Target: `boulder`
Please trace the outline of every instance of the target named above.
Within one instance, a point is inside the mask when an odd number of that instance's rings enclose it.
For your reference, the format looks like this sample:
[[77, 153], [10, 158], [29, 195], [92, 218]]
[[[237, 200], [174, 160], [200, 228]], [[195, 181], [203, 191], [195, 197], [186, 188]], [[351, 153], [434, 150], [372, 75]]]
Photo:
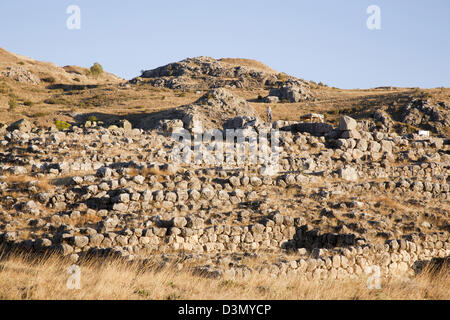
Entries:
[[178, 228], [183, 228], [187, 225], [187, 221], [186, 218], [182, 217], [176, 217], [172, 219], [172, 223], [173, 227]]
[[9, 131], [20, 130], [18, 131], [23, 132], [27, 133], [30, 132], [32, 128], [32, 124], [27, 120], [26, 119], [22, 119], [15, 122], [8, 127], [7, 130]]
[[361, 139], [361, 134], [356, 130], [346, 130], [341, 132], [341, 138], [346, 139]]
[[264, 98], [264, 102], [267, 103], [279, 103], [280, 100], [278, 96], [266, 96], [268, 97]]
[[118, 127], [119, 127], [123, 128], [125, 131], [129, 131], [132, 130], [132, 124], [127, 120], [121, 120], [120, 122], [119, 120]]
[[354, 182], [358, 180], [358, 174], [356, 169], [352, 167], [345, 167], [347, 168], [342, 168], [338, 170], [338, 174], [340, 178], [346, 181], [349, 181]]
[[307, 132], [311, 134], [318, 135], [323, 135], [333, 130], [332, 126], [328, 124], [324, 123], [298, 123], [291, 126], [291, 130], [294, 132]]
[[282, 101], [286, 101], [292, 103], [294, 103], [306, 100], [310, 100], [313, 98], [311, 93], [303, 82], [296, 80], [291, 79], [286, 82], [282, 84], [279, 88], [272, 88], [269, 93], [268, 97], [276, 96]]
[[245, 129], [255, 127], [259, 124], [259, 119], [255, 117], [241, 116], [239, 116], [225, 121], [223, 125], [223, 129], [225, 130], [230, 129]]
[[89, 238], [86, 236], [75, 236], [72, 238], [72, 242], [76, 247], [81, 248], [85, 247], [89, 242]]
[[180, 119], [174, 119], [172, 120], [162, 120], [160, 124], [161, 129], [165, 132], [170, 133], [176, 132], [177, 131], [181, 129], [183, 129], [184, 125], [182, 120]]
[[112, 170], [110, 168], [106, 167], [102, 167], [98, 169], [96, 175], [99, 177], [106, 178], [110, 178], [112, 174]]
[[348, 116], [343, 115], [343, 116], [340, 117], [339, 130], [344, 131], [349, 131], [356, 130], [358, 124], [356, 120]]

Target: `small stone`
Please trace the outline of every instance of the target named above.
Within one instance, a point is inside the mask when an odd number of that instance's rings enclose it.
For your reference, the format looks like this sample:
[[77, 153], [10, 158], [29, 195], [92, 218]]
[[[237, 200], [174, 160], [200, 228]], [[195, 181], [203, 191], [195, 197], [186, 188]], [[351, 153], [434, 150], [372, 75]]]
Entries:
[[187, 218], [181, 217], [176, 217], [172, 219], [172, 225], [177, 228], [184, 228], [187, 224], [188, 223], [186, 219]]
[[89, 238], [86, 236], [74, 236], [73, 239], [73, 243], [76, 247], [81, 248], [85, 247], [89, 242]]

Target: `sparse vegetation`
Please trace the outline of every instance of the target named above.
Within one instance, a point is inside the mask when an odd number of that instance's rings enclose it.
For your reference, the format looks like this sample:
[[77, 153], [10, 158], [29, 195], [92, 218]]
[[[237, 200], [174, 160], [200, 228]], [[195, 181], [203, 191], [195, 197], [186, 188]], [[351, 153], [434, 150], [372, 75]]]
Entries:
[[28, 114], [27, 115], [28, 117], [33, 118], [37, 118], [44, 117], [49, 115], [49, 113], [43, 112], [36, 112], [38, 113]]
[[[163, 114], [163, 120], [173, 120], [167, 109], [194, 103], [198, 98], [209, 107], [194, 106], [200, 117], [207, 114], [213, 125], [222, 126], [217, 120], [244, 114], [226, 95], [218, 98], [207, 90], [190, 87], [174, 90], [145, 83], [140, 86], [127, 82], [107, 84], [106, 80], [82, 77], [82, 84], [72, 83], [73, 74], [53, 73], [60, 83], [50, 86], [18, 83], [11, 79], [0, 80], [0, 89], [6, 92], [0, 99], [0, 107], [7, 108], [8, 100], [15, 100], [17, 105], [38, 106], [4, 113], [0, 130], [18, 120], [17, 128], [30, 136], [29, 142], [16, 148], [10, 146], [22, 135], [11, 133], [11, 141], [0, 147], [4, 158], [13, 160], [0, 177], [1, 199], [0, 239], [15, 236], [20, 244], [30, 244], [23, 240], [34, 239], [33, 246], [50, 245], [52, 249], [62, 230], [75, 231], [64, 242], [71, 258], [13, 255], [0, 260], [0, 297], [18, 299], [254, 299], [448, 299], [448, 270], [441, 274], [425, 273], [413, 275], [413, 265], [429, 258], [423, 251], [412, 253], [413, 243], [397, 242], [409, 255], [403, 254], [403, 249], [393, 251], [392, 261], [383, 271], [383, 276], [407, 266], [410, 279], [385, 277], [381, 290], [368, 290], [362, 262], [377, 263], [378, 256], [372, 256], [372, 244], [386, 245], [388, 239], [403, 240], [414, 232], [437, 238], [431, 246], [446, 248], [449, 240], [441, 240], [439, 232], [445, 231], [446, 214], [449, 210], [447, 185], [439, 177], [445, 170], [446, 146], [412, 141], [408, 144], [377, 134], [388, 126], [373, 120], [375, 110], [385, 110], [403, 134], [417, 129], [407, 127], [401, 118], [407, 104], [421, 93], [410, 89], [341, 90], [310, 82], [315, 99], [293, 103], [260, 103], [271, 88], [280, 86], [273, 77], [254, 88], [231, 88], [226, 91], [244, 99], [245, 108], [265, 119], [268, 105], [272, 108], [274, 120], [299, 121], [299, 117], [308, 113], [326, 114], [326, 123], [336, 126], [342, 113], [354, 116], [361, 126], [366, 120], [371, 132], [360, 132], [362, 139], [341, 139], [294, 133], [284, 135], [280, 149], [283, 153], [282, 173], [271, 181], [261, 179], [255, 167], [244, 167], [243, 174], [214, 165], [192, 170], [186, 166], [173, 166], [168, 155], [173, 145], [167, 136], [153, 130], [141, 135], [125, 126], [116, 132], [105, 129], [111, 124], [119, 126], [119, 120], [127, 119], [134, 128]], [[82, 290], [67, 290], [65, 269], [77, 259], [82, 269]], [[184, 218], [203, 238], [188, 235], [190, 225], [177, 221], [171, 229], [159, 228], [158, 217], [163, 219]], [[326, 243], [318, 252], [324, 259], [313, 259], [309, 243], [299, 244], [297, 221], [314, 248]], [[353, 167], [357, 174], [356, 180], [344, 182], [338, 169], [343, 165]], [[449, 89], [428, 89], [433, 100], [448, 103]], [[217, 239], [237, 242], [233, 255], [221, 250]], [[125, 260], [98, 260], [95, 254], [113, 251]], [[349, 258], [332, 267], [327, 258], [341, 254]], [[165, 121], [162, 130], [182, 128], [180, 121]], [[312, 280], [330, 272], [336, 272], [338, 279]], [[247, 278], [228, 278], [228, 272], [249, 273]], [[103, 121], [100, 126], [83, 127], [83, 121], [99, 122], [97, 116]], [[76, 243], [72, 236], [88, 237], [88, 244]], [[128, 259], [146, 258], [146, 264], [124, 262]], [[72, 125], [79, 127], [66, 134], [57, 134], [55, 129], [70, 130]], [[35, 202], [39, 215], [27, 207], [29, 201]], [[363, 261], [359, 252], [367, 247], [370, 251]], [[152, 248], [150, 253], [140, 246], [150, 241]], [[74, 73], [83, 74], [86, 69], [73, 66]], [[206, 266], [207, 276], [224, 275], [214, 280], [202, 274]], [[204, 226], [193, 226], [197, 216]], [[199, 210], [192, 203], [201, 198]], [[202, 191], [211, 188], [211, 198]], [[338, 277], [342, 271], [342, 277], [358, 275], [355, 279]], [[283, 244], [296, 246], [284, 251]], [[105, 226], [112, 220], [117, 220], [118, 224]], [[222, 98], [224, 108], [215, 101]], [[442, 105], [439, 110], [446, 111], [448, 106]], [[216, 116], [223, 111], [227, 117]], [[35, 73], [51, 76], [50, 72]], [[335, 129], [332, 134], [343, 134]]]
[[12, 90], [10, 86], [8, 85], [2, 80], [0, 83], [0, 94], [4, 94], [5, 95], [9, 94]]
[[88, 121], [93, 122], [98, 122], [99, 121], [97, 117], [95, 116], [89, 116], [88, 119]]
[[68, 122], [60, 120], [55, 120], [55, 125], [58, 130], [62, 131], [70, 129], [71, 125], [71, 124], [68, 123]]
[[384, 280], [380, 290], [372, 290], [367, 287], [365, 275], [353, 280], [304, 281], [298, 278], [279, 279], [255, 275], [248, 279], [225, 280], [207, 279], [193, 275], [187, 270], [168, 269], [160, 272], [152, 270], [151, 266], [144, 270], [140, 265], [111, 260], [100, 264], [93, 260], [87, 261], [80, 265], [82, 273], [80, 290], [69, 290], [66, 285], [67, 277], [66, 269], [71, 265], [70, 261], [51, 256], [45, 258], [35, 259], [22, 255], [9, 255], [0, 261], [0, 296], [4, 299], [31, 299], [36, 300], [59, 299], [150, 299], [155, 300], [204, 299], [291, 300], [313, 299], [362, 300], [390, 300], [403, 299], [420, 300], [427, 299], [446, 300], [450, 299], [448, 288], [450, 284], [450, 270], [443, 270], [437, 273], [426, 271], [409, 280], [401, 278]]
[[27, 101], [24, 101], [24, 105], [30, 107], [34, 105], [35, 104], [31, 101], [29, 100], [25, 100]]
[[51, 76], [43, 78], [42, 77], [41, 81], [51, 84], [57, 83], [56, 82], [56, 81], [55, 77]]
[[43, 102], [47, 104], [54, 105], [63, 105], [69, 103], [64, 98], [60, 97], [52, 97], [54, 98], [45, 99]]
[[91, 66], [90, 70], [90, 74], [96, 78], [100, 76], [104, 71], [102, 66], [97, 62], [92, 66]]
[[10, 98], [9, 102], [8, 103], [9, 109], [10, 111], [14, 111], [17, 108], [18, 104], [16, 99], [14, 98]]

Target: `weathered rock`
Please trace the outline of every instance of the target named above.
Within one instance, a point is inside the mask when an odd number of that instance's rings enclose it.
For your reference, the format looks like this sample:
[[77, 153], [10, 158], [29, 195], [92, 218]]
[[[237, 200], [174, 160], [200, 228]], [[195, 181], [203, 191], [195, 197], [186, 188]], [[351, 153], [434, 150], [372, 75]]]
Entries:
[[345, 167], [347, 168], [342, 168], [338, 170], [338, 174], [341, 179], [348, 181], [354, 181], [352, 182], [358, 181], [359, 178], [358, 173], [356, 169], [352, 167]]
[[73, 243], [76, 247], [81, 248], [85, 247], [89, 242], [89, 238], [86, 236], [74, 236], [72, 239]]
[[2, 75], [8, 78], [10, 78], [18, 82], [22, 83], [26, 83], [35, 85], [40, 84], [40, 79], [35, 75], [29, 71], [22, 67], [18, 66], [13, 66], [15, 67], [8, 67], [6, 71], [2, 72]]
[[294, 132], [307, 132], [311, 134], [315, 134], [322, 135], [326, 134], [332, 130], [334, 129], [331, 125], [324, 123], [298, 123], [291, 126], [291, 130]]
[[172, 225], [177, 228], [183, 228], [187, 225], [187, 221], [186, 218], [182, 217], [176, 217], [172, 219]]
[[276, 104], [274, 103], [279, 103], [280, 100], [278, 96], [266, 96], [268, 97], [264, 98], [264, 102], [267, 103], [271, 103]]
[[339, 130], [344, 131], [352, 131], [357, 129], [358, 124], [355, 119], [352, 118], [344, 115], [340, 117]]
[[18, 131], [22, 132], [26, 133], [31, 132], [32, 126], [32, 125], [29, 121], [25, 119], [20, 119], [22, 120], [19, 120], [10, 125], [7, 129], [9, 131], [20, 130]]

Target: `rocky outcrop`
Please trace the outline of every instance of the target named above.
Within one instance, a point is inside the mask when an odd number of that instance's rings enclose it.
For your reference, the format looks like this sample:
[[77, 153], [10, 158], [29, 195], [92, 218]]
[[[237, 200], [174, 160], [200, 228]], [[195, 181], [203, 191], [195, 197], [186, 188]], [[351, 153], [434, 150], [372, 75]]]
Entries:
[[272, 88], [269, 93], [268, 97], [265, 98], [265, 102], [273, 103], [274, 100], [275, 102], [277, 97], [279, 101], [291, 102], [289, 103], [294, 103], [307, 100], [313, 100], [313, 95], [306, 82], [302, 81], [294, 80], [289, 80], [283, 83], [277, 88]]
[[259, 122], [261, 121], [254, 108], [249, 105], [244, 99], [235, 96], [229, 91], [223, 88], [211, 90], [199, 99], [191, 104], [166, 111], [160, 113], [144, 119], [141, 123], [141, 128], [152, 128], [161, 127], [161, 121], [177, 119], [182, 122], [185, 129], [192, 129], [196, 121], [200, 121], [204, 129], [222, 129], [225, 122], [232, 123], [228, 120], [238, 117], [247, 117]]
[[427, 130], [429, 130], [435, 133], [444, 134], [446, 128], [450, 127], [450, 109], [444, 105], [433, 105], [427, 101], [416, 99], [409, 104], [404, 107], [401, 112], [400, 121], [412, 126], [418, 127]]
[[202, 90], [221, 87], [238, 88], [260, 88], [268, 85], [272, 85], [276, 84], [278, 80], [275, 72], [268, 70], [263, 70], [249, 66], [240, 66], [221, 61], [208, 57], [198, 57], [194, 58], [188, 58], [179, 62], [172, 63], [152, 70], [147, 70], [142, 73], [141, 77], [134, 79], [130, 82], [135, 83], [147, 79], [148, 83], [157, 87], [164, 87], [172, 89], [187, 90]]
[[[289, 101], [299, 101], [311, 98], [311, 94], [308, 88], [308, 82], [285, 74], [280, 78], [280, 74], [267, 67], [261, 67], [262, 64], [256, 61], [243, 59], [224, 59], [218, 60], [208, 57], [203, 57], [190, 58], [163, 66], [152, 70], [143, 71], [142, 75], [131, 80], [130, 83], [134, 84], [142, 82], [148, 83], [153, 86], [181, 90], [206, 90], [214, 88], [242, 88], [249, 89], [271, 87], [280, 87], [270, 95], [283, 97]], [[229, 63], [229, 60], [236, 60], [236, 63]], [[274, 101], [274, 98], [270, 98], [269, 101]]]
[[40, 84], [40, 79], [35, 75], [29, 71], [24, 68], [19, 66], [14, 66], [16, 67], [8, 67], [7, 70], [6, 70], [2, 72], [2, 76], [12, 79], [21, 83], [33, 84], [35, 85]]
[[8, 131], [12, 131], [17, 130], [21, 132], [27, 133], [31, 131], [32, 127], [32, 125], [29, 121], [25, 119], [21, 119], [16, 122], [12, 123], [7, 129]]

